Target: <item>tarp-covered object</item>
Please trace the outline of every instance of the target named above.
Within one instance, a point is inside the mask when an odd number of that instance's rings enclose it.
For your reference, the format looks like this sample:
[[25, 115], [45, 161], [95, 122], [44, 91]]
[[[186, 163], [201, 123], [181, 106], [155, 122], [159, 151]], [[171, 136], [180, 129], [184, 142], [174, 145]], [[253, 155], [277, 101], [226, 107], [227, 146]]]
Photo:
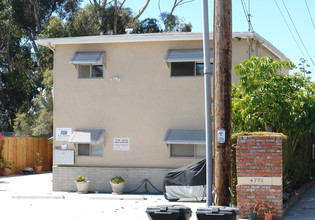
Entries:
[[164, 197], [169, 200], [177, 200], [181, 198], [202, 198], [205, 196], [206, 178], [206, 159], [201, 160], [171, 171], [165, 175], [163, 180], [164, 186]]

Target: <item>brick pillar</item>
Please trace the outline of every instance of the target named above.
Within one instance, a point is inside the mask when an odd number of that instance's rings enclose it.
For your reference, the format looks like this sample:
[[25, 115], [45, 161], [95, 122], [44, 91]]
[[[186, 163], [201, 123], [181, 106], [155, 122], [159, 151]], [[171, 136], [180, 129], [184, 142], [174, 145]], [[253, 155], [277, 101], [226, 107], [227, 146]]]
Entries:
[[238, 207], [241, 213], [241, 218], [249, 218], [246, 209], [241, 205], [249, 204], [249, 206], [253, 206], [257, 202], [268, 201], [274, 205], [276, 209], [276, 214], [275, 212], [272, 219], [282, 219], [283, 215], [283, 194], [282, 171], [282, 136], [275, 136], [256, 135], [252, 136], [239, 136], [238, 138], [236, 152], [236, 161], [238, 182], [237, 189], [237, 199]]

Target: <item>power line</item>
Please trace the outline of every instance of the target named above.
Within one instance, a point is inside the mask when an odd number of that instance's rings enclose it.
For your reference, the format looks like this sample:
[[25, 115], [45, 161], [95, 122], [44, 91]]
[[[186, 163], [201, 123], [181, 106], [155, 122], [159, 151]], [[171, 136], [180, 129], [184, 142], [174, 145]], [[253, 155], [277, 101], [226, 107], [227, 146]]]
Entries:
[[314, 61], [312, 59], [304, 43], [304, 42], [301, 37], [296, 27], [290, 14], [287, 8], [285, 2], [284, 4], [284, 0], [282, 0], [283, 4], [290, 19], [297, 34], [303, 46], [311, 61], [314, 67], [315, 67]]
[[[250, 17], [251, 17], [250, 11], [248, 9], [248, 12], [244, 1], [245, 0], [241, 0], [242, 5], [245, 16], [245, 18], [248, 23], [248, 31], [253, 31], [253, 27], [251, 23]], [[250, 0], [249, 0], [248, 5], [250, 4]]]
[[291, 29], [286, 20], [277, 2], [275, 1], [277, 0], [274, 0], [275, 3], [282, 17], [285, 22], [285, 23], [291, 34], [294, 40], [300, 51], [301, 52], [303, 57], [305, 57], [305, 56], [302, 49], [301, 48], [296, 39], [294, 35], [291, 30]]
[[303, 51], [300, 46], [295, 37], [287, 21], [286, 20], [286, 19], [281, 10], [276, 0], [274, 0], [275, 3], [285, 23], [291, 35], [299, 49], [302, 55], [302, 57], [306, 57], [303, 52]]
[[311, 15], [307, 1], [308, 0], [305, 0], [306, 7], [307, 7], [310, 18], [314, 29], [315, 31], [315, 27], [314, 22]]

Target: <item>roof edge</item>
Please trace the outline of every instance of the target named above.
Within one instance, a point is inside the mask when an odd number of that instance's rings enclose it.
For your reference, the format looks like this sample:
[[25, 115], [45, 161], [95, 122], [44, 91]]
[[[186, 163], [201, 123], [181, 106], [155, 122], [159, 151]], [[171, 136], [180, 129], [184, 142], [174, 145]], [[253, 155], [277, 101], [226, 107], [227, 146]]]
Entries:
[[[203, 36], [202, 32], [177, 32], [173, 33], [161, 33], [139, 34], [131, 34], [113, 35], [91, 36], [74, 37], [60, 38], [52, 38], [40, 39], [36, 40], [36, 43], [43, 46], [48, 47], [54, 50], [57, 45], [85, 44], [123, 43], [144, 42], [152, 42], [175, 41], [203, 40]], [[237, 38], [246, 39], [250, 38], [256, 40], [261, 44], [267, 49], [271, 51], [274, 55], [280, 59], [288, 59], [285, 55], [269, 42], [265, 39], [255, 32], [232, 32], [232, 38]], [[213, 34], [211, 31], [209, 34], [209, 40], [213, 40]]]

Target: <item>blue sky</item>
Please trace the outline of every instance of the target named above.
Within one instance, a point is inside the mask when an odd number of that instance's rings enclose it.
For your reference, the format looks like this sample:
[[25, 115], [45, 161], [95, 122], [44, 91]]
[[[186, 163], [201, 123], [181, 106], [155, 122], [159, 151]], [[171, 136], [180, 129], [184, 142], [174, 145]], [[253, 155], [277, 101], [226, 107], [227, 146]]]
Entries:
[[[312, 67], [307, 69], [313, 73], [310, 75], [315, 82], [315, 27], [311, 19], [315, 22], [315, 0], [232, 0], [232, 21], [233, 31], [248, 31], [248, 25], [243, 8], [242, 1], [245, 5], [247, 12], [250, 1], [250, 11], [253, 30], [271, 43], [282, 52], [297, 65], [300, 63], [300, 58], [304, 57]], [[192, 32], [202, 32], [202, 13], [201, 4], [202, 0], [195, 0], [191, 2], [180, 6], [173, 12], [186, 23], [191, 22], [193, 28]], [[158, 0], [151, 0], [146, 12], [138, 19], [143, 20], [148, 17], [155, 18], [159, 18]], [[142, 7], [146, 0], [126, 0], [125, 7], [131, 8], [134, 13], [138, 12]], [[212, 33], [213, 27], [213, 10], [214, 0], [209, 0], [209, 28]], [[161, 11], [170, 11], [174, 0], [161, 0]], [[284, 20], [277, 6], [277, 3], [285, 19]], [[88, 0], [84, 0], [82, 6], [88, 3]], [[296, 26], [292, 26], [291, 18]], [[290, 15], [286, 12], [285, 5]], [[311, 17], [308, 11], [310, 11]]]

